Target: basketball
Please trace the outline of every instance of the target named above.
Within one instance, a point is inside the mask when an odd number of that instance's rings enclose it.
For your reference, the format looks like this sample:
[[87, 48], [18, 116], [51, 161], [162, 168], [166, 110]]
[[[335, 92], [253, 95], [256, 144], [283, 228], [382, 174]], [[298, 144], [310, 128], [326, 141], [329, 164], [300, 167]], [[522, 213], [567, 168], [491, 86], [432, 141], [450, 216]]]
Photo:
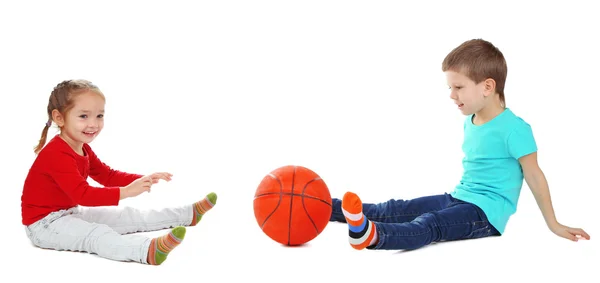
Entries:
[[273, 240], [283, 245], [290, 246], [302, 245], [312, 240], [320, 234], [328, 224], [332, 210], [332, 202], [330, 192], [324, 181], [316, 173], [309, 169], [301, 166], [288, 165], [279, 168], [266, 175], [259, 184], [255, 194], [253, 204], [256, 221], [264, 233]]

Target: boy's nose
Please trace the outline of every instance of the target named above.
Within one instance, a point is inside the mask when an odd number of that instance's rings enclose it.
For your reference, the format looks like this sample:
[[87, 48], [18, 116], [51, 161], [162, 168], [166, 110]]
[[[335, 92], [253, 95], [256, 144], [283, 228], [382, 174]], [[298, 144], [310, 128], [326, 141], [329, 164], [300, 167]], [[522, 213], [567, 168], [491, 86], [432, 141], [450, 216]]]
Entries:
[[454, 91], [451, 91], [450, 94], [450, 98], [453, 100], [457, 100], [458, 97], [457, 96]]

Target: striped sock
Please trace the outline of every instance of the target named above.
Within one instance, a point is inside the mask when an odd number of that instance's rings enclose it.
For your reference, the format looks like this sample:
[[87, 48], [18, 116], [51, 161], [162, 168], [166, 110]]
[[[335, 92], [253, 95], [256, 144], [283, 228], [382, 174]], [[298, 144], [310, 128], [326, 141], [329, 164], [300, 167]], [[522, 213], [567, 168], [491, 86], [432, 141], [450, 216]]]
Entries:
[[349, 227], [349, 241], [352, 247], [358, 250], [361, 250], [377, 243], [377, 238], [376, 227], [373, 222], [367, 219], [362, 212], [362, 203], [359, 197], [355, 194], [351, 192], [347, 192], [344, 196], [342, 202], [342, 210]]
[[166, 259], [168, 255], [173, 249], [179, 245], [184, 238], [186, 232], [186, 228], [182, 226], [178, 226], [171, 230], [168, 234], [152, 239], [151, 242], [148, 253], [147, 262], [151, 265], [159, 265], [163, 263]]
[[209, 194], [205, 197], [205, 198], [193, 204], [194, 216], [190, 225], [190, 226], [194, 226], [198, 223], [199, 223], [203, 215], [211, 209], [216, 203], [217, 199], [217, 195], [213, 192]]

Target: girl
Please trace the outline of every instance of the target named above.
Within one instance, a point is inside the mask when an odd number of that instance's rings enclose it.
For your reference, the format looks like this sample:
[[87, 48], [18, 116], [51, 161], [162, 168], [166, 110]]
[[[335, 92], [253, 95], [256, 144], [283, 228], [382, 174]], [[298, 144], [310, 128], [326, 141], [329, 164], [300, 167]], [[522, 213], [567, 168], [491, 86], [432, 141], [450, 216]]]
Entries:
[[[216, 204], [217, 197], [215, 193], [210, 193], [203, 200], [181, 207], [144, 211], [129, 207], [116, 208], [121, 200], [150, 191], [151, 186], [160, 180], [171, 181], [172, 174], [163, 172], [155, 173], [145, 176], [114, 170], [100, 160], [89, 145], [102, 131], [105, 102], [105, 97], [98, 87], [85, 80], [67, 80], [58, 84], [51, 93], [47, 108], [48, 120], [43, 130], [39, 143], [35, 149], [37, 156], [25, 180], [22, 195], [22, 222], [29, 238], [35, 246], [48, 249], [89, 252], [108, 259], [120, 261], [130, 261], [153, 265], [159, 265], [165, 261], [168, 255], [184, 238], [187, 226], [196, 226], [206, 212]], [[173, 227], [169, 233], [154, 239], [138, 235], [126, 235], [132, 233], [159, 230]], [[45, 145], [48, 129], [55, 122], [61, 131]], [[88, 176], [105, 187], [90, 186], [87, 181]]]
[[333, 198], [333, 212], [330, 220], [349, 224], [349, 240], [352, 247], [359, 250], [364, 249], [410, 250], [419, 248], [434, 242], [499, 236], [503, 233], [509, 218], [516, 210], [520, 190], [525, 179], [533, 194], [550, 230], [557, 235], [575, 241], [582, 237], [589, 240], [589, 235], [581, 229], [564, 226], [556, 220], [552, 206], [547, 182], [537, 162], [537, 148], [530, 125], [505, 107], [504, 86], [507, 70], [505, 59], [500, 51], [489, 42], [479, 39], [473, 39], [465, 42], [450, 52], [442, 63], [442, 69], [446, 74], [448, 84], [451, 90], [450, 97], [466, 117], [464, 122], [463, 163], [464, 175], [452, 193], [429, 196], [408, 200], [391, 200], [377, 204], [363, 203], [355, 193], [347, 192], [341, 200]]

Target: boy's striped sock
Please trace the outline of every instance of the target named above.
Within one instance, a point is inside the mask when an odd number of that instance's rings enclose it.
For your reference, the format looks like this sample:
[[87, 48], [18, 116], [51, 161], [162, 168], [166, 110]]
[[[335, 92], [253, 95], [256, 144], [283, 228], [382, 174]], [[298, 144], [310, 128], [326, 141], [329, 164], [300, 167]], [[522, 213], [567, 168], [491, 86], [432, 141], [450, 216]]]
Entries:
[[191, 225], [189, 226], [194, 226], [198, 223], [199, 223], [203, 215], [211, 209], [216, 203], [217, 199], [217, 195], [213, 192], [209, 194], [203, 199], [197, 202], [192, 205], [193, 207], [194, 214]]
[[374, 223], [367, 219], [362, 212], [362, 203], [359, 197], [355, 194], [351, 192], [347, 192], [344, 196], [342, 202], [342, 210], [349, 227], [349, 241], [352, 247], [358, 250], [361, 250], [369, 246], [376, 244], [378, 239]]
[[178, 226], [171, 230], [168, 234], [152, 239], [151, 242], [148, 253], [147, 262], [151, 265], [159, 265], [163, 263], [166, 259], [168, 255], [173, 249], [179, 245], [184, 238], [186, 232], [186, 228], [182, 226]]

